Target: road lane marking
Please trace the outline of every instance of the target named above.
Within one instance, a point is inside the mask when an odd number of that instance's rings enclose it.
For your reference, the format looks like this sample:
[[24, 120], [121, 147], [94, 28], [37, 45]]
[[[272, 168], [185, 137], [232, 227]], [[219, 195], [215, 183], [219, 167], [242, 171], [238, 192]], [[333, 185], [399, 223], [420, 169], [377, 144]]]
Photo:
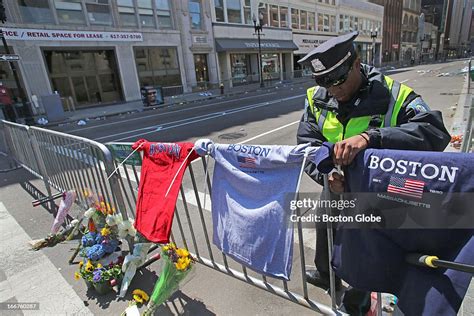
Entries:
[[278, 93], [276, 92], [261, 94], [257, 96], [250, 96], [237, 99], [227, 100], [199, 106], [191, 107], [186, 107], [186, 108], [173, 111], [165, 113], [158, 113], [136, 118], [132, 118], [121, 121], [116, 122], [104, 123], [99, 125], [80, 128], [74, 129], [66, 132], [70, 133], [78, 131], [83, 131], [91, 129], [100, 128], [107, 126], [120, 124], [127, 123], [133, 121], [150, 118], [151, 117], [155, 117], [187, 111], [195, 109], [199, 109], [211, 106], [232, 102], [253, 98], [263, 96], [272, 95]]
[[[146, 130], [155, 129], [153, 130], [139, 133], [116, 139], [112, 140], [108, 142], [112, 142], [123, 141], [132, 138], [162, 131], [192, 124], [200, 122], [217, 118], [226, 115], [230, 115], [238, 113], [245, 111], [267, 106], [273, 104], [282, 102], [287, 101], [305, 96], [307, 94], [303, 94], [294, 96], [265, 102], [252, 105], [245, 106], [238, 108], [230, 110], [216, 112], [194, 117], [167, 123], [162, 125], [158, 131], [157, 128], [158, 126], [147, 127], [130, 131], [120, 133], [112, 135], [104, 136], [93, 139], [97, 141], [100, 140], [114, 137], [118, 135], [123, 135], [139, 131]], [[168, 126], [162, 127], [165, 125], [170, 125]]]
[[402, 83], [409, 81], [411, 79], [406, 79], [402, 81], [399, 82]]
[[243, 144], [252, 141], [256, 139], [267, 135], [285, 128], [293, 125], [300, 122], [298, 120], [285, 125], [263, 133], [255, 136], [243, 141], [238, 143], [239, 144]]

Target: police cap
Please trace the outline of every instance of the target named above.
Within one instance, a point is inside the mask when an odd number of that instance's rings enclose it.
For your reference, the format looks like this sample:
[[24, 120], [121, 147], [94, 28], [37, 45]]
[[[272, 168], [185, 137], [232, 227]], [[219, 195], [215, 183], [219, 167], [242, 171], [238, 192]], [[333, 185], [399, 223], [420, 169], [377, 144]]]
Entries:
[[356, 57], [356, 54], [353, 43], [354, 39], [358, 36], [358, 32], [353, 32], [330, 39], [320, 45], [298, 61], [298, 63], [311, 66], [313, 71], [313, 74], [318, 82], [322, 81], [326, 83], [326, 85], [331, 85], [330, 83], [336, 81], [346, 74], [347, 74], [352, 64]]

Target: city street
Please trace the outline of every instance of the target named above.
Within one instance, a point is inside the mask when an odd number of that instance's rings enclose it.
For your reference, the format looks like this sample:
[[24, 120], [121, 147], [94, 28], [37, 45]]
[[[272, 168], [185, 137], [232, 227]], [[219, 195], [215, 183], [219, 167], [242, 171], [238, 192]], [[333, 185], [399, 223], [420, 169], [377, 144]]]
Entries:
[[[301, 117], [306, 89], [312, 82], [306, 84], [290, 85], [245, 93], [238, 97], [223, 98], [143, 112], [118, 116], [96, 121], [92, 120], [85, 126], [70, 124], [53, 128], [59, 131], [92, 139], [101, 142], [133, 142], [141, 138], [159, 142], [194, 141], [200, 138], [208, 138], [221, 143], [238, 143], [294, 145], [298, 119]], [[129, 303], [109, 295], [95, 299], [86, 290], [83, 282], [74, 281], [73, 277], [76, 266], [68, 265], [67, 260], [78, 242], [68, 242], [33, 253], [27, 250], [26, 241], [47, 236], [53, 218], [44, 208], [31, 208], [32, 197], [28, 192], [29, 184], [42, 189], [42, 183], [22, 169], [6, 173], [0, 188], [0, 215], [8, 224], [7, 234], [14, 237], [15, 247], [9, 242], [0, 243], [2, 250], [2, 268], [9, 262], [19, 262], [7, 271], [0, 270], [0, 301], [11, 300], [18, 302], [30, 301], [29, 297], [47, 301], [42, 292], [51, 296], [58, 295], [57, 312], [74, 311], [77, 315], [98, 314], [119, 315]], [[161, 316], [182, 313], [193, 315], [243, 315], [264, 314], [287, 315], [291, 314], [314, 315], [311, 311], [266, 292], [208, 268], [198, 265], [195, 275], [174, 297], [171, 303], [159, 309]], [[423, 65], [388, 72], [391, 77], [410, 86], [423, 97], [432, 109], [442, 111], [445, 123], [449, 130], [453, 122], [454, 110], [466, 78], [460, 71], [468, 65], [465, 59], [443, 63]], [[150, 293], [156, 280], [159, 263], [155, 263], [139, 273], [130, 288], [140, 288]], [[206, 199], [205, 220], [210, 228], [209, 195], [204, 198], [204, 174], [200, 163], [194, 168], [201, 201]], [[304, 229], [304, 241], [306, 265], [312, 265], [315, 245], [314, 229]], [[196, 210], [196, 200], [192, 198], [192, 186], [189, 177], [184, 177], [183, 186], [191, 214], [191, 222], [199, 221]], [[292, 279], [288, 288], [301, 293], [299, 266], [299, 252], [295, 249]], [[330, 305], [329, 296], [322, 291], [309, 285], [309, 296], [314, 300]], [[24, 282], [16, 283], [5, 276], [14, 272], [20, 278], [31, 281], [37, 289], [27, 294], [21, 292], [30, 285]], [[305, 176], [300, 191], [318, 194], [321, 189]], [[202, 253], [206, 253], [203, 233], [196, 232], [197, 243]], [[33, 269], [27, 265], [32, 259], [42, 264]], [[178, 207], [183, 226], [189, 223], [183, 218], [180, 199]], [[173, 235], [180, 242], [180, 237], [175, 225]], [[60, 292], [69, 297], [67, 302], [59, 298]], [[46, 271], [41, 279], [37, 278], [39, 269]]]
[[[311, 86], [311, 81], [305, 84], [284, 86], [277, 89], [270, 88], [244, 94], [240, 97], [225, 98], [204, 102], [189, 104], [133, 114], [127, 114], [99, 121], [91, 121], [85, 126], [78, 126], [73, 123], [53, 129], [60, 131], [92, 139], [101, 142], [133, 142], [141, 138], [153, 141], [169, 142], [180, 141], [194, 141], [200, 138], [208, 138], [225, 143], [249, 142], [264, 144], [295, 144], [295, 135], [298, 121], [302, 114], [306, 89]], [[466, 60], [442, 63], [430, 64], [389, 71], [388, 75], [397, 80], [408, 85], [421, 95], [432, 109], [442, 111], [446, 126], [450, 126], [453, 113], [452, 107], [458, 101], [464, 78], [459, 71], [468, 65]]]

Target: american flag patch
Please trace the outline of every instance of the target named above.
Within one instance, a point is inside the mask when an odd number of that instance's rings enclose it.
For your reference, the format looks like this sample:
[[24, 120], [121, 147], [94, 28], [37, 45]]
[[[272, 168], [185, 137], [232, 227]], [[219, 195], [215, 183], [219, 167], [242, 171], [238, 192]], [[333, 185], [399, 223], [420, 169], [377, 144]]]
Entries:
[[421, 199], [423, 195], [424, 185], [425, 187], [425, 182], [417, 180], [400, 178], [401, 177], [392, 177], [390, 178], [390, 182], [387, 188], [387, 192], [416, 198]]
[[242, 156], [237, 156], [237, 160], [241, 168], [255, 168], [256, 166], [257, 159], [252, 157]]

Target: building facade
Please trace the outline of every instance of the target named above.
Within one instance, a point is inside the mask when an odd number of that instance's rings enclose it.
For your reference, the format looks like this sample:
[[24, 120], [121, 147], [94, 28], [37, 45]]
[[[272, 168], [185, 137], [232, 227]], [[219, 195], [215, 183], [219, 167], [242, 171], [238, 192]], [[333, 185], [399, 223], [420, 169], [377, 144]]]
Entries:
[[406, 62], [415, 61], [419, 57], [418, 36], [419, 18], [421, 11], [421, 0], [403, 0], [403, 12], [401, 44], [401, 60]]
[[471, 22], [473, 0], [447, 0], [447, 13], [445, 23], [444, 54], [448, 57], [465, 57], [470, 47], [470, 43], [469, 34]]
[[339, 13], [339, 17], [338, 22], [339, 26], [338, 33], [343, 34], [352, 31], [358, 31], [359, 35], [355, 41], [356, 48], [360, 56], [363, 63], [373, 64], [375, 62], [375, 66], [380, 66], [381, 62], [382, 51], [381, 47], [384, 31], [383, 18], [384, 20], [384, 7], [380, 5], [374, 4], [367, 1], [347, 0], [340, 0], [338, 9]]
[[[19, 67], [28, 96], [41, 96], [59, 93], [66, 110], [105, 104], [139, 100], [141, 87], [146, 85], [161, 86], [165, 95], [172, 95], [194, 90], [200, 86], [217, 82], [217, 71], [209, 2], [197, 0], [50, 0], [13, 0], [4, 2], [8, 19], [3, 29], [6, 38], [14, 53], [20, 56]], [[2, 62], [0, 72], [8, 73], [8, 65]], [[10, 85], [11, 77], [4, 80]]]
[[380, 65], [380, 58], [383, 24], [383, 7], [366, 1], [344, 0], [281, 0], [267, 1], [245, 0], [213, 0], [213, 33], [215, 38], [219, 64], [219, 80], [227, 85], [235, 85], [259, 81], [258, 52], [257, 38], [254, 31], [254, 18], [261, 17], [263, 25], [262, 48], [262, 68], [264, 80], [282, 80], [312, 74], [309, 68], [304, 69], [298, 64], [298, 60], [323, 42], [333, 37], [353, 31], [359, 31], [360, 35], [356, 40], [356, 44], [363, 62], [372, 62], [372, 45], [373, 41], [370, 35], [370, 30], [378, 29], [378, 36], [375, 40], [376, 46], [376, 61]]
[[393, 62], [398, 62], [400, 58], [400, 50], [401, 30], [403, 6], [403, 0], [370, 0], [370, 2], [380, 5], [384, 7], [383, 30], [382, 53], [382, 62], [388, 63]]

